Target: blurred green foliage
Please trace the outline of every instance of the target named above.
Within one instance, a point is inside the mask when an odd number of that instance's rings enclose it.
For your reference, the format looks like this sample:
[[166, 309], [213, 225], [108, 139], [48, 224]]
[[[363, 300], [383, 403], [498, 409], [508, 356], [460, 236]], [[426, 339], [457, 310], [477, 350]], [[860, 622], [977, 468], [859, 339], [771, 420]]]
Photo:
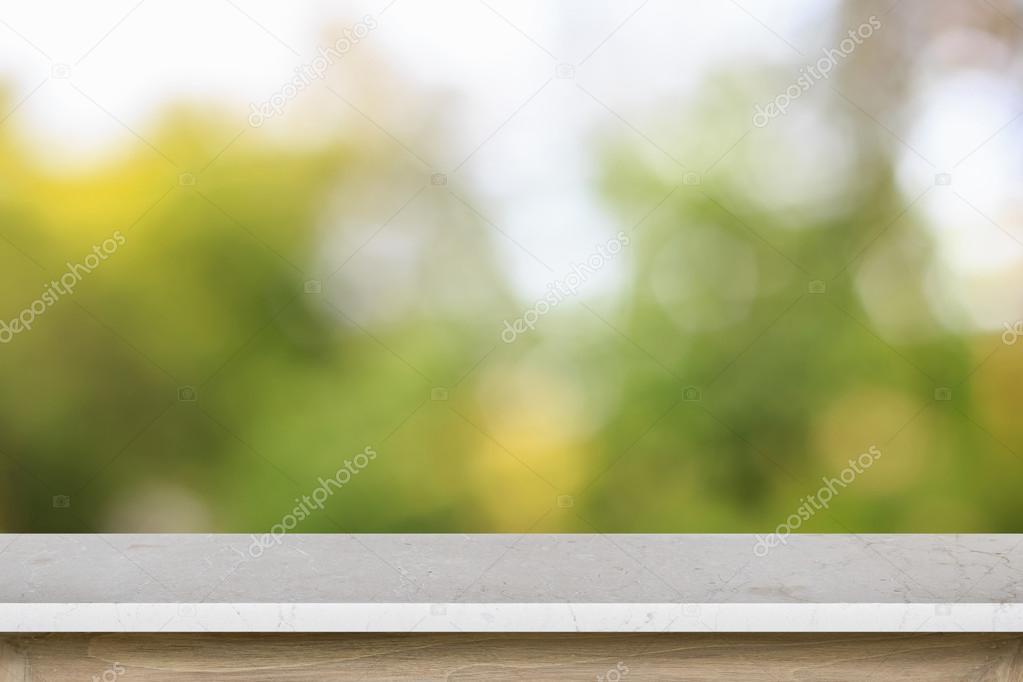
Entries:
[[[883, 458], [800, 530], [829, 532], [1012, 531], [1022, 513], [1021, 356], [993, 334], [953, 335], [933, 323], [918, 339], [890, 340], [877, 331], [857, 286], [867, 257], [881, 258], [894, 317], [927, 318], [921, 286], [932, 255], [927, 235], [896, 186], [893, 162], [863, 125], [850, 128], [858, 153], [854, 198], [825, 212], [769, 211], [746, 193], [741, 174], [751, 155], [785, 158], [785, 146], [740, 148], [704, 179], [688, 184], [636, 145], [603, 142], [603, 195], [633, 239], [622, 257], [629, 277], [612, 295], [579, 298], [559, 307], [513, 345], [500, 342], [503, 320], [519, 317], [527, 306], [503, 275], [502, 236], [475, 209], [482, 201], [436, 187], [393, 146], [343, 134], [326, 141], [288, 144], [227, 126], [216, 113], [177, 109], [131, 154], [79, 170], [48, 167], [22, 146], [14, 125], [0, 127], [0, 316], [10, 321], [72, 263], [119, 229], [127, 243], [0, 351], [0, 527], [7, 531], [180, 530], [265, 531], [367, 444], [380, 455], [297, 529], [303, 531], [770, 532], [854, 456], [876, 445]], [[722, 86], [720, 100], [707, 100], [702, 137], [712, 137], [734, 97]]]

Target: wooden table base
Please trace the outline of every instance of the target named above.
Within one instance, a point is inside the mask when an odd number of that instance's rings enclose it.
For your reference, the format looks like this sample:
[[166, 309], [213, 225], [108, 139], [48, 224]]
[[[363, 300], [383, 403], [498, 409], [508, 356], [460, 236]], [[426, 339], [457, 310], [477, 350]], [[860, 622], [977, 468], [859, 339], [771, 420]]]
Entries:
[[477, 634], [467, 633], [434, 635], [316, 634], [99, 634], [0, 635], [0, 682], [87, 680], [118, 682], [178, 680], [243, 680], [248, 681], [430, 679], [459, 680], [690, 680], [1013, 680], [1023, 680], [1023, 634]]

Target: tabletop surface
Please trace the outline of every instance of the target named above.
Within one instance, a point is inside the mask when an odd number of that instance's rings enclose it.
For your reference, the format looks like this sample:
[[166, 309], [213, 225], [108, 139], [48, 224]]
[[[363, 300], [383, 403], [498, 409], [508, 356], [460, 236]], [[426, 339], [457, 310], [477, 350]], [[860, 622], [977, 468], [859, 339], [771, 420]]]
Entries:
[[173, 535], [0, 535], [0, 602], [7, 603], [553, 603], [759, 603], [784, 604], [847, 603], [1013, 603], [1019, 601], [1023, 585], [1023, 535], [794, 535], [772, 546], [751, 535], [292, 535], [277, 536], [177, 534]]

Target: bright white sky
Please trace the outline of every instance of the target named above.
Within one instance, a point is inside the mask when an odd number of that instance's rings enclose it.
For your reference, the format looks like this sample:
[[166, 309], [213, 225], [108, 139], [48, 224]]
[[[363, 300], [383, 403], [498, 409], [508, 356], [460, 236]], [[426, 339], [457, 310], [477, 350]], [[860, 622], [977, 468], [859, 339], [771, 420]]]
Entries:
[[[535, 90], [538, 74], [552, 73], [557, 62], [578, 63], [603, 44], [579, 69], [580, 80], [614, 89], [614, 99], [648, 101], [684, 91], [705, 75], [707, 66], [718, 60], [788, 59], [790, 49], [738, 8], [710, 2], [526, 2], [463, 0], [429, 3], [383, 0], [338, 3], [312, 0], [287, 4], [266, 0], [108, 0], [89, 3], [45, 0], [28, 3], [7, 3], [0, 11], [0, 79], [10, 80], [22, 97], [52, 75], [53, 64], [69, 64], [73, 82], [130, 126], [141, 126], [163, 102], [184, 96], [208, 97], [245, 103], [265, 99], [339, 27], [350, 25], [366, 14], [377, 16], [381, 26], [366, 44], [418, 84], [452, 89], [473, 103], [477, 112], [504, 93]], [[91, 103], [51, 80], [27, 102], [18, 116], [53, 142], [80, 147], [106, 143], [120, 136]], [[821, 14], [805, 15], [780, 10], [794, 3], [748, 0], [744, 5], [771, 18], [775, 30], [795, 35]], [[615, 27], [641, 7], [617, 32]]]

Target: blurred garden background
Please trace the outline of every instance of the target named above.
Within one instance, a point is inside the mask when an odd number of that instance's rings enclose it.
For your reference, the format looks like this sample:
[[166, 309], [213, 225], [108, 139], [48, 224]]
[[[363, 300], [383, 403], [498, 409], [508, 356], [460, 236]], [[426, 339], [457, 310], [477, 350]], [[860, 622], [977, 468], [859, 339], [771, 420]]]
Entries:
[[[514, 2], [190, 3], [112, 1], [85, 6], [62, 2], [0, 7], [0, 319], [11, 331], [0, 345], [0, 531], [265, 531], [365, 447], [379, 453], [295, 529], [304, 532], [770, 532], [856, 456], [875, 446], [883, 456], [800, 529], [818, 532], [1020, 532], [1023, 515], [1023, 5], [1009, 0], [846, 2]], [[124, 241], [66, 293], [36, 306], [30, 330], [11, 326], [52, 284], [119, 231]], [[509, 343], [501, 332], [579, 271], [581, 282]], [[785, 113], [755, 122], [755, 113], [788, 91]], [[623, 246], [591, 268], [586, 260], [621, 233]], [[873, 16], [878, 26], [846, 52], [841, 43]], [[830, 54], [834, 69], [819, 79], [805, 69]]]

